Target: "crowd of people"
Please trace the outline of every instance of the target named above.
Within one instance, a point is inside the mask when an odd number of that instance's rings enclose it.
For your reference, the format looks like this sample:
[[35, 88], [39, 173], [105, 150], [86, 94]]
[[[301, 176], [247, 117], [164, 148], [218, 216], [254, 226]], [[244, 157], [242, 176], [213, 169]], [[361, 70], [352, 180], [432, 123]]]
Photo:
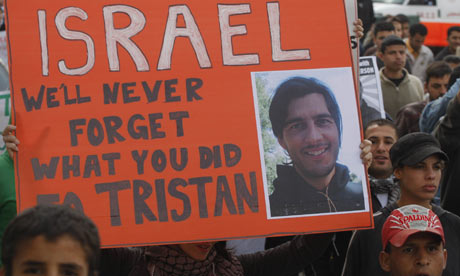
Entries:
[[[100, 241], [97, 228], [89, 218], [70, 207], [40, 205], [16, 215], [16, 204], [13, 157], [21, 148], [19, 140], [14, 135], [16, 126], [8, 125], [2, 134], [7, 150], [0, 157], [0, 222], [2, 275], [103, 275], [152, 275], [200, 275], [204, 276], [253, 275], [436, 275], [460, 275], [460, 205], [458, 201], [460, 172], [460, 57], [455, 55], [460, 44], [460, 26], [452, 26], [447, 33], [448, 46], [435, 55], [424, 43], [428, 29], [421, 23], [411, 24], [406, 16], [402, 15], [387, 18], [376, 24], [367, 18], [368, 14], [359, 14], [365, 22], [364, 28], [358, 23], [355, 30], [362, 38], [361, 55], [376, 55], [379, 72], [386, 118], [368, 118], [362, 113], [364, 141], [361, 145], [363, 162], [368, 170], [374, 225], [373, 229], [347, 232], [268, 238], [242, 254], [239, 246], [251, 243], [234, 243], [223, 241], [128, 248], [100, 249]], [[275, 200], [282, 188], [296, 180], [303, 192], [306, 173], [299, 170], [302, 160], [297, 159], [286, 129], [289, 108], [294, 99], [286, 99], [276, 108], [285, 110], [285, 118], [272, 121], [273, 129], [281, 145], [290, 156], [294, 166], [287, 167], [286, 180], [279, 175], [271, 200]], [[294, 79], [294, 83], [283, 83], [278, 94], [296, 89], [302, 92], [297, 98], [309, 102], [316, 100], [324, 105], [325, 113], [331, 113], [328, 88], [309, 79]], [[350, 207], [339, 204], [327, 190], [339, 168], [335, 158], [331, 162], [328, 181], [309, 190], [327, 191], [327, 212], [337, 212]], [[297, 214], [297, 209], [285, 209], [286, 205], [296, 205], [291, 201], [304, 201], [308, 196], [298, 192], [292, 194], [288, 202], [273, 201], [272, 215]], [[328, 114], [332, 119], [326, 120], [334, 132], [341, 133], [340, 119]], [[349, 190], [344, 189], [337, 192], [342, 195]], [[307, 93], [306, 87], [316, 87]], [[355, 207], [364, 204], [358, 201]]]

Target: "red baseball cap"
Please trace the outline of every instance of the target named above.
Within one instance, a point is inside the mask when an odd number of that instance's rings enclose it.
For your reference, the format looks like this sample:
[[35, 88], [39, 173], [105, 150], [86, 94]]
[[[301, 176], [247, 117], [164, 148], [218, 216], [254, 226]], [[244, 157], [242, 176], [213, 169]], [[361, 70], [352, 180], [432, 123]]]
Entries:
[[389, 241], [394, 247], [401, 247], [406, 241], [409, 236], [419, 232], [429, 232], [440, 236], [445, 245], [445, 241], [444, 234], [442, 225], [438, 217], [430, 209], [417, 205], [407, 205], [392, 211], [392, 212], [383, 225], [382, 234], [382, 240], [383, 248], [385, 249]]

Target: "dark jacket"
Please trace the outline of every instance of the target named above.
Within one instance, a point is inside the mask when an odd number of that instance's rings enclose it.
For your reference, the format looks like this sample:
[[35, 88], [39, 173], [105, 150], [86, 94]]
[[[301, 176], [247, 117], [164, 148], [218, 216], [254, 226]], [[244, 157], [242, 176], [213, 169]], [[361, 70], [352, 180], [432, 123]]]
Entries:
[[[395, 203], [382, 209], [374, 215], [374, 229], [357, 231], [353, 234], [348, 250], [343, 273], [342, 275], [349, 276], [368, 276], [391, 275], [382, 270], [379, 263], [379, 254], [382, 250], [381, 236], [381, 232], [384, 222], [393, 210], [398, 208], [397, 204]], [[439, 218], [443, 227], [445, 236], [447, 253], [448, 255], [446, 268], [443, 273], [443, 276], [456, 276], [460, 275], [460, 218], [436, 205], [432, 205], [432, 210]]]
[[[315, 261], [304, 267], [303, 272], [306, 276], [340, 276], [342, 271], [348, 246], [353, 231], [335, 232], [332, 241], [323, 254]], [[285, 236], [281, 237], [270, 237], [266, 239], [265, 249], [267, 249], [275, 247], [290, 240], [296, 236]], [[284, 274], [281, 276], [298, 276], [299, 272], [294, 274]]]
[[435, 135], [441, 145], [442, 150], [447, 153], [449, 160], [446, 169], [443, 173], [443, 178], [441, 184], [441, 204], [443, 208], [455, 214], [460, 216], [460, 205], [459, 201], [460, 193], [460, 104], [455, 96], [450, 102], [448, 106], [446, 115], [439, 126], [435, 131]]
[[[238, 260], [241, 264], [243, 268], [245, 276], [272, 276], [289, 275], [298, 272], [305, 266], [320, 256], [331, 242], [332, 234], [319, 234], [313, 235], [296, 236], [292, 241], [275, 248], [265, 251], [245, 255], [237, 256]], [[101, 255], [100, 276], [149, 276], [147, 269], [147, 264], [143, 249], [139, 248], [118, 248], [114, 249], [106, 249], [102, 250]], [[208, 276], [207, 274], [202, 276]]]
[[441, 50], [435, 57], [435, 61], [442, 61], [444, 57], [448, 56], [449, 55], [455, 54], [456, 53], [451, 53], [448, 46], [447, 46]]
[[274, 190], [273, 194], [269, 196], [271, 216], [284, 216], [306, 214], [322, 213], [358, 210], [364, 210], [364, 201], [361, 180], [351, 180], [349, 171], [347, 167], [340, 164], [336, 164], [336, 171], [331, 181], [326, 189], [322, 191], [317, 190], [306, 182], [297, 172], [293, 166], [281, 165], [277, 166], [277, 177], [274, 182]]

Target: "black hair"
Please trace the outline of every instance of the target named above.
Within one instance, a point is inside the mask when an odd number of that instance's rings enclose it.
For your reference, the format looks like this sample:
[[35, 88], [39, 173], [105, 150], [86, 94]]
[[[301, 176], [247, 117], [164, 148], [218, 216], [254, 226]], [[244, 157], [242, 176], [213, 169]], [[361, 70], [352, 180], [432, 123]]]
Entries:
[[43, 235], [45, 239], [52, 242], [61, 237], [67, 235], [79, 242], [86, 255], [87, 262], [89, 267], [88, 276], [92, 276], [97, 275], [99, 265], [100, 243], [98, 231], [96, 226], [89, 218], [68, 206], [58, 205], [38, 205], [38, 206], [25, 210], [10, 222], [4, 233], [2, 247], [2, 260], [5, 270], [7, 276], [12, 276], [12, 263], [17, 253], [18, 247], [22, 242], [26, 242], [30, 239]]
[[279, 138], [283, 136], [283, 131], [288, 114], [288, 109], [289, 105], [293, 100], [304, 97], [304, 96], [315, 93], [322, 95], [324, 97], [328, 110], [333, 118], [337, 127], [339, 135], [339, 141], [341, 140], [342, 126], [341, 115], [340, 110], [334, 95], [327, 85], [315, 78], [297, 77], [293, 77], [280, 84], [276, 90], [269, 108], [269, 116], [275, 136]]
[[418, 34], [425, 37], [428, 33], [428, 30], [425, 25], [420, 23], [416, 23], [416, 24], [411, 25], [409, 31], [411, 37], [416, 36], [414, 35]]
[[452, 71], [451, 67], [444, 61], [435, 61], [427, 67], [425, 74], [425, 80], [428, 84], [430, 78], [440, 78], [446, 75], [451, 75]]
[[454, 32], [460, 32], [460, 26], [452, 26], [448, 28], [447, 34], [448, 38], [452, 33], [452, 32], [456, 31]]
[[381, 126], [388, 126], [393, 129], [394, 129], [397, 137], [399, 137], [397, 128], [394, 122], [390, 120], [381, 118], [382, 119], [376, 119], [371, 121], [365, 126], [364, 133], [366, 133], [367, 129], [372, 126], [374, 125]]
[[399, 37], [394, 35], [389, 35], [391, 36], [387, 36], [383, 41], [381, 45], [380, 51], [383, 53], [384, 53], [387, 47], [395, 45], [401, 45], [406, 46], [405, 42]]
[[394, 16], [395, 20], [401, 23], [401, 24], [405, 23], [409, 23], [409, 19], [406, 15], [402, 14], [396, 14], [398, 15]]
[[452, 71], [449, 81], [448, 86], [449, 88], [449, 90], [451, 86], [455, 83], [458, 78], [460, 78], [460, 66], [456, 66], [458, 67], [455, 67]]
[[376, 22], [373, 33], [374, 37], [376, 37], [378, 33], [378, 32], [385, 31], [395, 31], [395, 28], [391, 22], [378, 22], [377, 24]]
[[450, 54], [452, 55], [448, 55], [443, 58], [443, 62], [444, 61], [448, 63], [460, 64], [460, 56], [454, 55]]

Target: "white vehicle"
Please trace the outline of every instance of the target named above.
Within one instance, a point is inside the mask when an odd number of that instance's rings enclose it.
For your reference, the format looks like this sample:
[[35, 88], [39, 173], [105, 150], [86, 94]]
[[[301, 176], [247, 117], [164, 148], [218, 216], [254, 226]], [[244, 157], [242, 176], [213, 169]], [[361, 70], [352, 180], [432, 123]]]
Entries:
[[446, 46], [447, 29], [453, 25], [460, 25], [460, 0], [373, 0], [374, 13], [376, 17], [380, 16], [401, 14], [419, 16], [421, 22], [427, 26], [428, 30], [428, 35], [425, 44], [431, 46]]

